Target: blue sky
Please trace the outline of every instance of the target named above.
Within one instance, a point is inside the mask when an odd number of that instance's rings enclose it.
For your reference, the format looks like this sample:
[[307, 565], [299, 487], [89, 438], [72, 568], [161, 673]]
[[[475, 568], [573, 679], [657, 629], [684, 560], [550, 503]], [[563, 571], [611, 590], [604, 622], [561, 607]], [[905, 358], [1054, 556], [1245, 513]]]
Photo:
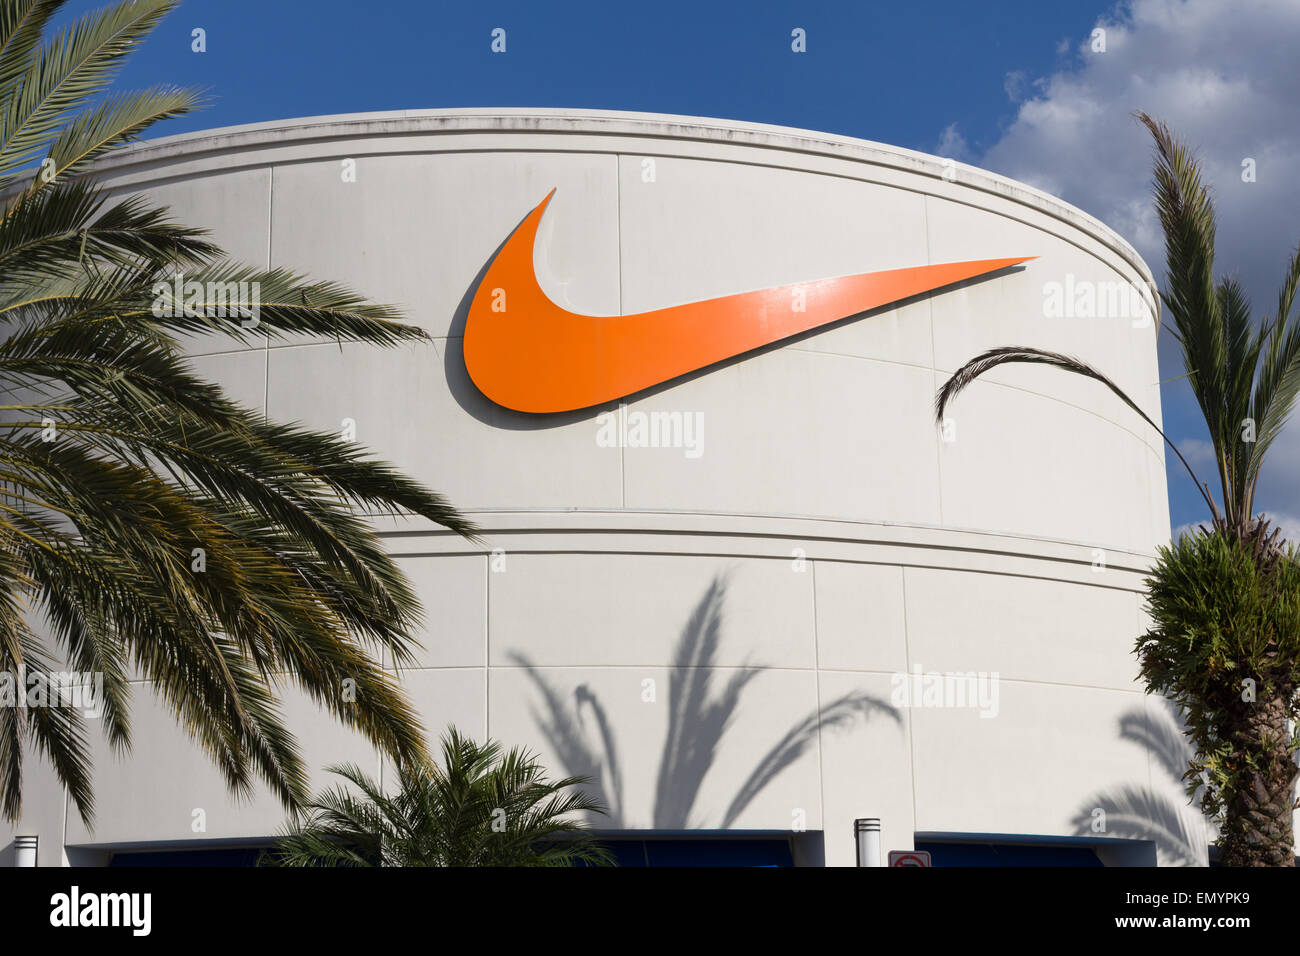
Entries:
[[[123, 73], [123, 86], [170, 82], [207, 88], [212, 104], [203, 112], [155, 129], [154, 135], [287, 117], [389, 109], [470, 106], [542, 106], [604, 108], [703, 115], [824, 130], [952, 156], [1044, 187], [1109, 222], [1139, 248], [1158, 277], [1164, 269], [1149, 210], [1147, 145], [1128, 114], [1137, 107], [1150, 108], [1201, 147], [1221, 207], [1220, 266], [1239, 273], [1261, 306], [1273, 298], [1287, 250], [1300, 238], [1300, 218], [1279, 211], [1300, 209], [1300, 187], [1289, 160], [1300, 150], [1300, 81], [1291, 60], [1300, 38], [1300, 5], [1292, 0], [1125, 0], [1121, 4], [1066, 0], [913, 0], [889, 3], [712, 0], [639, 4], [600, 2], [388, 2], [189, 0], [170, 16]], [[1300, 433], [1292, 427], [1279, 442], [1258, 501], [1300, 538]], [[1164, 388], [1165, 429], [1208, 479], [1203, 433], [1185, 385]], [[1170, 454], [1171, 517], [1175, 526], [1202, 519], [1204, 505]], [[1259, 188], [1244, 190], [1236, 171], [1241, 155], [1261, 156]], [[1182, 373], [1171, 342], [1162, 344], [1162, 380]], [[1084, 45], [1097, 25], [1108, 30], [1109, 50], [1099, 57]], [[796, 26], [807, 31], [807, 54], [790, 55], [790, 32]], [[490, 53], [490, 30], [506, 29], [507, 56]], [[191, 30], [205, 29], [207, 52], [191, 52]], [[75, 1], [67, 10], [77, 13], [103, 4]]]
[[[1061, 40], [1085, 37], [1100, 11], [1096, 2], [1009, 0], [988, 4], [942, 0], [903, 3], [685, 2], [661, 0], [648, 4], [577, 2], [452, 3], [405, 0], [252, 3], [247, 0], [187, 0], [164, 24], [122, 77], [127, 83], [180, 82], [209, 88], [214, 101], [203, 114], [174, 122], [173, 131], [307, 115], [371, 110], [468, 106], [563, 106], [685, 113], [812, 128], [932, 151], [945, 127], [958, 120], [978, 138], [989, 139], [1015, 113], [1004, 91], [1004, 77], [1015, 70], [1044, 74], [1069, 57], [1056, 51]], [[789, 31], [797, 25], [808, 32], [808, 54], [791, 56]], [[492, 55], [488, 47], [493, 27], [507, 30], [507, 56]], [[207, 54], [190, 52], [190, 31], [197, 26], [207, 31]]]

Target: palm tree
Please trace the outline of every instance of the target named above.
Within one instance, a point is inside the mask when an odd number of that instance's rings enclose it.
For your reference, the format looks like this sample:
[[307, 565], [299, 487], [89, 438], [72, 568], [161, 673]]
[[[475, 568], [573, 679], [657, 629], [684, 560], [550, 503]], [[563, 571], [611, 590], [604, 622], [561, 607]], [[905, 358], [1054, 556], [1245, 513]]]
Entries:
[[1232, 865], [1294, 865], [1294, 844], [1291, 821], [1298, 743], [1286, 728], [1297, 716], [1298, 654], [1286, 590], [1295, 579], [1296, 553], [1286, 550], [1266, 516], [1254, 513], [1254, 501], [1264, 458], [1291, 413], [1300, 389], [1300, 326], [1291, 313], [1300, 277], [1300, 247], [1290, 260], [1274, 314], [1254, 323], [1246, 293], [1234, 278], [1214, 279], [1215, 211], [1194, 155], [1163, 123], [1138, 112], [1155, 143], [1154, 198], [1165, 239], [1167, 274], [1161, 299], [1172, 320], [1172, 332], [1181, 347], [1186, 376], [1206, 422], [1218, 471], [1220, 502], [1161, 429], [1106, 375], [1076, 358], [1034, 348], [1008, 347], [987, 350], [961, 367], [943, 385], [935, 401], [938, 421], [956, 396], [984, 372], [1007, 363], [1045, 364], [1100, 381], [1163, 437], [1189, 472], [1209, 510], [1209, 533], [1181, 537], [1171, 548], [1162, 548], [1147, 584], [1153, 627], [1136, 642], [1143, 676], [1151, 691], [1170, 695], [1181, 706], [1197, 751], [1189, 769], [1189, 794], [1205, 783], [1202, 806], [1220, 819], [1223, 860]]
[[305, 816], [278, 841], [274, 852], [263, 857], [262, 863], [291, 866], [551, 866], [611, 863], [611, 855], [574, 816], [586, 812], [604, 813], [602, 806], [577, 788], [586, 780], [576, 776], [550, 781], [534, 755], [517, 747], [503, 754], [500, 743], [492, 741], [480, 745], [451, 727], [442, 738], [442, 766], [407, 764], [398, 770], [397, 789], [391, 796], [353, 764], [330, 768], [354, 787], [360, 796], [341, 786], [324, 792], [307, 806]]
[[[141, 198], [110, 199], [88, 174], [89, 165], [156, 123], [196, 108], [195, 93], [170, 86], [126, 94], [105, 92], [126, 57], [175, 4], [175, 0], [132, 0], [93, 12], [49, 36], [49, 22], [64, 0], [0, 0], [0, 235], [0, 384], [6, 395], [0, 416], [0, 671], [30, 686], [49, 679], [54, 663], [103, 676], [102, 727], [117, 751], [130, 746], [128, 667], [134, 667], [217, 764], [233, 791], [248, 792], [258, 776], [290, 808], [311, 796], [298, 746], [283, 722], [269, 675], [284, 673], [314, 700], [400, 762], [428, 759], [418, 720], [395, 680], [375, 659], [384, 649], [408, 663], [419, 612], [414, 593], [364, 517], [374, 511], [419, 515], [469, 537], [475, 530], [443, 498], [337, 437], [267, 421], [192, 373], [177, 344], [183, 333], [282, 338], [303, 332], [390, 346], [424, 337], [397, 313], [332, 283], [310, 281], [283, 269], [261, 271], [232, 263], [198, 230], [181, 226]], [[85, 725], [74, 708], [0, 706], [0, 804], [11, 821], [20, 813], [24, 745], [48, 758], [84, 821], [91, 822], [93, 803]]]
[[1151, 690], [1169, 695], [1179, 707], [1196, 750], [1184, 774], [1190, 798], [1200, 789], [1200, 804], [1219, 827], [1220, 862], [1228, 866], [1295, 866], [1294, 820], [1298, 741], [1291, 730], [1300, 714], [1297, 695], [1300, 681], [1300, 561], [1291, 549], [1262, 564], [1254, 548], [1232, 536], [1203, 533], [1183, 536], [1169, 548], [1163, 548], [1147, 582], [1150, 631], [1136, 642], [1143, 676]]

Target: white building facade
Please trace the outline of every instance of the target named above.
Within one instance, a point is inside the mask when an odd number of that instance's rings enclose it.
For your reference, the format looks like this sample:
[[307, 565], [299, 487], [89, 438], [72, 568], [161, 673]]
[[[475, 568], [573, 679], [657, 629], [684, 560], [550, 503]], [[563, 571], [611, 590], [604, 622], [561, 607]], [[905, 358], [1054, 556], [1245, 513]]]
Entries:
[[[719, 120], [589, 111], [473, 110], [366, 114], [265, 124], [153, 140], [102, 166], [114, 189], [145, 192], [248, 264], [291, 268], [402, 306], [430, 341], [391, 349], [308, 340], [247, 349], [217, 337], [192, 341], [193, 367], [272, 419], [342, 431], [446, 496], [482, 526], [491, 551], [419, 522], [383, 520], [385, 539], [417, 586], [428, 618], [419, 663], [401, 675], [433, 738], [447, 725], [537, 750], [552, 773], [588, 775], [610, 810], [594, 824], [619, 839], [624, 863], [702, 860], [855, 864], [854, 819], [880, 817], [883, 849], [931, 848], [937, 862], [1205, 863], [1206, 831], [1177, 780], [1183, 745], [1164, 704], [1143, 695], [1131, 647], [1143, 629], [1142, 573], [1170, 533], [1161, 438], [1100, 385], [1044, 368], [1007, 366], [975, 383], [937, 427], [933, 399], [949, 373], [986, 348], [1013, 343], [1070, 353], [1102, 369], [1160, 421], [1150, 270], [1121, 237], [1080, 211], [1025, 185], [937, 157], [832, 135]], [[979, 259], [1036, 256], [1020, 266], [861, 314], [594, 408], [551, 414], [511, 412], [477, 390], [461, 354], [465, 322], [479, 280], [512, 230], [554, 189], [535, 242], [534, 269], [549, 298], [572, 313], [611, 316], [850, 274]], [[265, 845], [286, 819], [268, 793], [243, 804], [229, 797], [218, 773], [142, 683], [134, 688], [134, 752], [122, 758], [95, 741], [96, 827], [86, 829], [45, 766], [28, 763], [23, 820], [0, 831], [2, 853], [17, 856], [16, 836], [37, 836], [39, 864], [122, 862], [133, 853]], [[286, 687], [284, 707], [313, 767], [350, 760], [381, 772], [377, 752]]]

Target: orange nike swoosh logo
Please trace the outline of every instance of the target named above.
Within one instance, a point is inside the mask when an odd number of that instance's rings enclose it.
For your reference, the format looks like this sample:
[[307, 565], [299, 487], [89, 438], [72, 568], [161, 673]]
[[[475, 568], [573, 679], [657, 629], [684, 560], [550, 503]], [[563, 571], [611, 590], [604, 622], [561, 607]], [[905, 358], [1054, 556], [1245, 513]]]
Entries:
[[[555, 413], [600, 405], [815, 328], [901, 300], [1024, 262], [1035, 257], [992, 259], [913, 267], [817, 280], [721, 297], [645, 312], [604, 317], [575, 314], [553, 303], [539, 285], [533, 265], [535, 236], [542, 216], [554, 194], [554, 189], [511, 234], [489, 266], [469, 308], [463, 340], [464, 359], [471, 379], [485, 396], [504, 407], [528, 413]], [[803, 311], [795, 310], [797, 290], [802, 290]]]

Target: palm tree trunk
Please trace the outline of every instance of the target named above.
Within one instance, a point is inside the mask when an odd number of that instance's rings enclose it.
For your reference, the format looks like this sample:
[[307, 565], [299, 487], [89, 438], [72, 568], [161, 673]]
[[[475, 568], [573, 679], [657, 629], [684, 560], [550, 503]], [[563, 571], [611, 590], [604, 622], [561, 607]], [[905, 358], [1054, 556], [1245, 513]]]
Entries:
[[1254, 754], [1259, 763], [1248, 786], [1242, 786], [1228, 806], [1220, 845], [1222, 866], [1295, 866], [1293, 822], [1294, 788], [1299, 770], [1289, 751], [1286, 703], [1295, 692], [1295, 687], [1278, 687], [1272, 696], [1241, 704], [1239, 712], [1234, 714], [1226, 738], [1231, 741], [1237, 754]]

